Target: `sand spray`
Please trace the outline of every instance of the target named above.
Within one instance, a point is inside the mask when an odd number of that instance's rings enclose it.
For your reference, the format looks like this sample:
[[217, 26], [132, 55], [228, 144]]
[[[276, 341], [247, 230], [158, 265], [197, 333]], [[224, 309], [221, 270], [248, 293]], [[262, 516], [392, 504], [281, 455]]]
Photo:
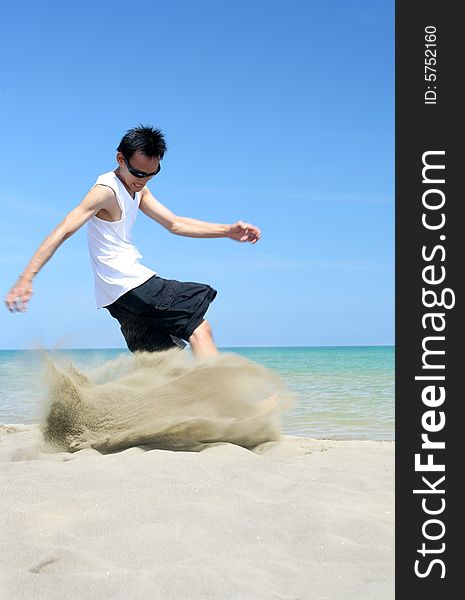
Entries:
[[209, 445], [221, 442], [228, 442], [251, 448], [261, 443], [280, 439], [280, 415], [293, 404], [295, 397], [278, 375], [264, 367], [233, 353], [222, 353], [207, 359], [198, 359], [186, 352], [175, 348], [164, 352], [148, 353], [143, 352], [118, 357], [86, 373], [81, 372], [70, 362], [64, 365], [58, 363], [47, 352], [42, 351], [46, 368], [48, 393], [43, 412], [42, 430], [45, 441], [60, 450], [71, 451], [93, 448], [101, 452], [115, 452], [135, 445], [170, 450], [197, 451]]

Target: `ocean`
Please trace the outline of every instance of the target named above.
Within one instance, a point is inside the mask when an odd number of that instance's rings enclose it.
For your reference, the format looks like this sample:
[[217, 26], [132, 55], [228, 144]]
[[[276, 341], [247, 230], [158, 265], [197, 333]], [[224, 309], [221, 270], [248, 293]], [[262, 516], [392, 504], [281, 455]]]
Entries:
[[[332, 346], [328, 347], [274, 347], [220, 348], [221, 351], [237, 353], [278, 373], [290, 388], [298, 394], [297, 403], [283, 416], [282, 429], [285, 434], [326, 439], [342, 440], [346, 439], [393, 440], [395, 411], [394, 400], [394, 346]], [[46, 392], [41, 375], [41, 360], [36, 351], [26, 350], [0, 350], [0, 423], [38, 423], [41, 417], [42, 401]], [[54, 350], [54, 354], [71, 361], [84, 372], [129, 352], [123, 349]]]

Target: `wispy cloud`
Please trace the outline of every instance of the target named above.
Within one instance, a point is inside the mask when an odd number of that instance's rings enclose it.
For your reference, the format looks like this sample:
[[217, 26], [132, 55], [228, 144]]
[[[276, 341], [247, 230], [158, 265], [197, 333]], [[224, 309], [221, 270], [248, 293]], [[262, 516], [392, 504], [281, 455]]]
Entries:
[[7, 209], [10, 213], [12, 211], [19, 214], [31, 216], [47, 216], [59, 219], [63, 217], [63, 211], [56, 210], [39, 200], [35, 203], [23, 199], [8, 197], [2, 194], [0, 197], [0, 207]]
[[[217, 261], [213, 257], [208, 260], [208, 268], [223, 270], [228, 267], [241, 269], [274, 270], [317, 270], [370, 271], [377, 271], [392, 268], [388, 263], [372, 263], [365, 261], [355, 261], [351, 262], [337, 261], [316, 261], [301, 259], [294, 259], [290, 257], [282, 256], [274, 254], [260, 254], [252, 257], [230, 258], [223, 258]], [[184, 267], [188, 267], [185, 257], [176, 258], [172, 257], [170, 261], [172, 265], [178, 263]], [[193, 268], [197, 264], [193, 262]]]
[[30, 256], [22, 255], [2, 255], [4, 254], [0, 255], [0, 264], [10, 264], [25, 263], [30, 260]]
[[176, 193], [199, 194], [209, 197], [226, 197], [260, 199], [283, 201], [297, 201], [313, 202], [355, 204], [394, 204], [394, 197], [390, 195], [379, 195], [363, 193], [325, 192], [302, 190], [287, 191], [285, 190], [265, 190], [261, 189], [257, 190], [230, 188], [220, 188], [200, 186], [176, 186], [169, 186], [169, 190]]

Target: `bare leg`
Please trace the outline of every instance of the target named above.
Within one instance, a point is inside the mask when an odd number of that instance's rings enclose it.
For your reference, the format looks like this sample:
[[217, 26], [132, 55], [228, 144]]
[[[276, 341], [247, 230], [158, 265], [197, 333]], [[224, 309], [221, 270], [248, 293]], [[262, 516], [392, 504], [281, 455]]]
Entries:
[[208, 321], [204, 320], [195, 330], [188, 340], [195, 356], [199, 358], [203, 358], [216, 355], [218, 351], [213, 339], [211, 328]]
[[[196, 329], [188, 340], [191, 345], [192, 351], [196, 357], [201, 358], [217, 355], [218, 351], [213, 339], [211, 328], [208, 321], [204, 320]], [[264, 415], [273, 411], [277, 403], [277, 395], [276, 393], [259, 402], [256, 407], [256, 415]]]

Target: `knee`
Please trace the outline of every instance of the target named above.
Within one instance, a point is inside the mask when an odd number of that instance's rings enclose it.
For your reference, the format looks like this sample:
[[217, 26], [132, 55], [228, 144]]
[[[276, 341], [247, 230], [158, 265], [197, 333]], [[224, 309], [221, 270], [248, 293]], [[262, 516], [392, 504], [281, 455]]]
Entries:
[[212, 330], [210, 325], [208, 321], [204, 320], [203, 320], [201, 324], [194, 330], [191, 337], [192, 337], [197, 340], [206, 339], [211, 339], [212, 337]]

